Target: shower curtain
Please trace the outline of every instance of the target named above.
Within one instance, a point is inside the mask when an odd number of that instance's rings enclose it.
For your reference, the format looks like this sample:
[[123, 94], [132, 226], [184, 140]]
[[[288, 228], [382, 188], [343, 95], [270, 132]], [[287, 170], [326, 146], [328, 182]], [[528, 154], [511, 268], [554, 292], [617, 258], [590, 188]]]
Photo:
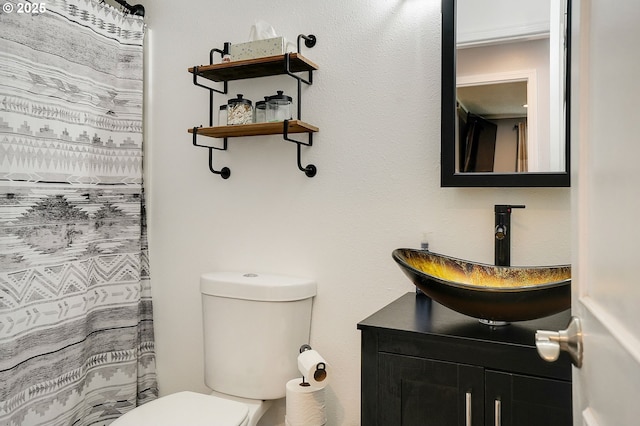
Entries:
[[143, 21], [94, 0], [49, 0], [41, 3], [5, 0], [0, 15], [0, 426], [107, 425], [122, 414], [156, 397], [155, 357], [142, 180]]

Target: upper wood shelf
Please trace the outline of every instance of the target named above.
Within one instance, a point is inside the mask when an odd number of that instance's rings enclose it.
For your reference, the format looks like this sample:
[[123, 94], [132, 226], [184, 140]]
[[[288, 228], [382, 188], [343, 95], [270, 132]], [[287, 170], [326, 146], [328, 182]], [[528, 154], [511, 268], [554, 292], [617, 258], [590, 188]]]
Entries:
[[[278, 55], [266, 57], [237, 61], [198, 66], [197, 69], [197, 75], [213, 81], [218, 82], [237, 80], [252, 78], [286, 74], [286, 55]], [[294, 72], [301, 72], [317, 70], [318, 66], [298, 53], [289, 53], [289, 71]], [[193, 74], [195, 67], [192, 67], [187, 70]]]

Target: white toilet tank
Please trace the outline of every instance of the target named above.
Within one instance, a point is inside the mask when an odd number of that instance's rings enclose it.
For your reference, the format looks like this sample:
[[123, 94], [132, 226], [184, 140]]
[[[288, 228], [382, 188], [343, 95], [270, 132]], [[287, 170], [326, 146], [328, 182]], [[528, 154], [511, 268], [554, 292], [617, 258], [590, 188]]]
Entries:
[[297, 368], [297, 358], [300, 346], [309, 342], [312, 300], [316, 293], [316, 282], [309, 279], [276, 275], [233, 272], [215, 272], [202, 274], [200, 283], [202, 295], [205, 369], [205, 384], [215, 391], [244, 398], [269, 400], [283, 398], [286, 392], [286, 382], [301, 375]]

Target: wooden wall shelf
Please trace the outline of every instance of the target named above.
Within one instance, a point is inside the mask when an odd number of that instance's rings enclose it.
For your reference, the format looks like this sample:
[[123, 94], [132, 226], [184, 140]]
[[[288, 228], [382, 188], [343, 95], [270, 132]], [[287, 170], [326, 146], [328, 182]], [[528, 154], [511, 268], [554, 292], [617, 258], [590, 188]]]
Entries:
[[[262, 135], [282, 135], [284, 140], [295, 143], [297, 147], [297, 165], [299, 170], [305, 173], [308, 178], [316, 175], [317, 170], [314, 164], [303, 166], [301, 162], [301, 145], [312, 146], [314, 133], [319, 131], [318, 127], [301, 121], [301, 84], [311, 85], [313, 72], [319, 67], [298, 53], [291, 53], [245, 60], [227, 62], [213, 63], [213, 57], [214, 51], [224, 55], [224, 51], [217, 49], [212, 49], [210, 53], [210, 64], [197, 66], [188, 68], [188, 72], [193, 75], [193, 84], [209, 91], [209, 127], [194, 127], [187, 130], [193, 135], [192, 140], [193, 145], [209, 149], [209, 168], [212, 173], [217, 174], [226, 180], [230, 175], [230, 169], [225, 167], [217, 171], [213, 165], [213, 150], [227, 150], [227, 139], [233, 137], [257, 136]], [[275, 122], [246, 124], [242, 125], [213, 126], [214, 108], [213, 93], [228, 94], [228, 81], [256, 78], [276, 75], [287, 75], [294, 78], [297, 82], [297, 119]], [[224, 140], [222, 147], [202, 145], [197, 142], [198, 135], [216, 138], [220, 138]], [[301, 40], [305, 40], [305, 46], [310, 48], [316, 45], [316, 36], [299, 34], [297, 39], [299, 52]], [[215, 82], [223, 82], [223, 90], [204, 85], [197, 81], [199, 77]], [[307, 133], [308, 142], [304, 142], [290, 138], [288, 134]], [[307, 81], [296, 73], [308, 73]]]
[[[286, 72], [286, 60], [285, 55], [279, 55], [275, 56], [265, 57], [260, 58], [207, 65], [197, 66], [197, 75], [215, 82], [231, 81], [252, 78], [285, 74]], [[298, 53], [289, 53], [289, 70], [292, 72], [305, 72], [317, 70], [318, 66]], [[196, 67], [192, 67], [187, 70], [193, 74]]]
[[[210, 127], [205, 127], [197, 128], [197, 134], [214, 138], [237, 137], [250, 136], [283, 134], [283, 121], [277, 122], [259, 123]], [[318, 132], [319, 128], [310, 124], [297, 120], [292, 120], [288, 122], [288, 133], [307, 133]], [[193, 134], [193, 128], [189, 128], [188, 132]]]

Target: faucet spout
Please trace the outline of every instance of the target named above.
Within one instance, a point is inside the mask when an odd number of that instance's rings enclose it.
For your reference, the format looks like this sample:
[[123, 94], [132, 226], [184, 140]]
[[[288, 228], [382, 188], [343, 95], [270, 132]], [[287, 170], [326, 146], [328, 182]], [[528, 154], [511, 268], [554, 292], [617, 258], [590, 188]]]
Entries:
[[525, 205], [494, 205], [495, 219], [495, 227], [494, 231], [495, 245], [495, 249], [494, 253], [495, 257], [495, 265], [500, 266], [510, 266], [510, 225], [511, 213], [513, 208], [525, 208]]

